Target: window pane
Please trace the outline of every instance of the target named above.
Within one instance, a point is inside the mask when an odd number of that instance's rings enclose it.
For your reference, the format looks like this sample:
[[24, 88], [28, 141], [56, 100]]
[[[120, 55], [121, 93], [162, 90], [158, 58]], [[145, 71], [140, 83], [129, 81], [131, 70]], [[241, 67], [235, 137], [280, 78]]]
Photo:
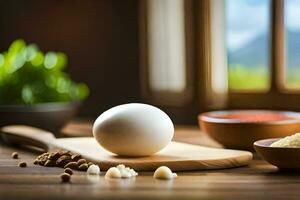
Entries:
[[226, 12], [227, 34], [228, 69], [229, 90], [267, 90], [269, 87], [269, 52], [270, 32], [269, 28], [270, 24], [270, 0], [226, 0]]
[[225, 11], [224, 7], [225, 5], [225, 1], [215, 0], [211, 0], [211, 29], [211, 79], [212, 89], [214, 93], [219, 94], [226, 94], [228, 90], [228, 86], [227, 69], [227, 58], [226, 37], [226, 28]]
[[149, 53], [148, 57], [149, 63], [150, 86], [152, 90], [157, 91], [182, 92], [186, 86], [185, 45], [184, 6], [184, 0], [148, 0], [148, 37]]
[[286, 76], [285, 78], [286, 82], [286, 86], [289, 88], [296, 89], [300, 89], [300, 1], [298, 0], [285, 0], [285, 25], [286, 29], [285, 33], [286, 39], [285, 46], [286, 44]]

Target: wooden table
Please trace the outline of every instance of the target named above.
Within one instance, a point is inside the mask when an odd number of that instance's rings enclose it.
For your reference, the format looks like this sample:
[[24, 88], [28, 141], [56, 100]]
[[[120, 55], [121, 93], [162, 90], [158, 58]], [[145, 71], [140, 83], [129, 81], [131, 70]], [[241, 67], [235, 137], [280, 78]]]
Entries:
[[[290, 174], [278, 172], [276, 168], [257, 158], [257, 155], [249, 166], [239, 168], [220, 170], [196, 171], [178, 173], [179, 177], [172, 181], [168, 181], [156, 180], [152, 178], [153, 173], [141, 173], [136, 179], [105, 180], [103, 176], [90, 178], [83, 172], [77, 172], [72, 177], [72, 183], [61, 184], [59, 175], [64, 170], [60, 168], [50, 168], [32, 165], [33, 160], [37, 154], [33, 152], [26, 151], [5, 145], [6, 144], [0, 143], [0, 199], [6, 200], [13, 199], [37, 199], [41, 200], [54, 199], [71, 199], [75, 200], [92, 199], [166, 199], [257, 199], [300, 199], [300, 173], [290, 173]], [[195, 127], [182, 127], [177, 129], [175, 139], [182, 141], [201, 144], [211, 146], [219, 146], [203, 134]], [[90, 123], [71, 123], [63, 131], [65, 135], [90, 135]], [[26, 168], [20, 168], [16, 165], [21, 161], [26, 161], [30, 165]], [[11, 153], [18, 150], [20, 159], [15, 160], [11, 158]]]

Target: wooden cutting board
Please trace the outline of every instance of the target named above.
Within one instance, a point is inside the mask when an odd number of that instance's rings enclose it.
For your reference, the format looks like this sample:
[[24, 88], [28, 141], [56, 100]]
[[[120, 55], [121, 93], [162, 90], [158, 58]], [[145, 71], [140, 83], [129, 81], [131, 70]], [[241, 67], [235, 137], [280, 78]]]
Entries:
[[1, 133], [3, 140], [10, 144], [29, 145], [39, 147], [47, 151], [59, 148], [71, 151], [71, 152], [80, 154], [89, 161], [91, 161], [97, 164], [104, 170], [122, 163], [138, 171], [153, 171], [158, 167], [164, 165], [169, 167], [174, 171], [198, 170], [207, 169], [220, 169], [243, 166], [248, 164], [252, 159], [252, 153], [246, 151], [223, 149], [213, 148], [177, 142], [172, 142], [166, 147], [155, 155], [147, 157], [140, 157], [136, 158], [128, 157], [123, 157], [117, 156], [105, 150], [97, 143], [93, 137], [60, 138], [55, 138], [53, 134], [40, 129], [26, 126], [6, 126], [1, 129]]

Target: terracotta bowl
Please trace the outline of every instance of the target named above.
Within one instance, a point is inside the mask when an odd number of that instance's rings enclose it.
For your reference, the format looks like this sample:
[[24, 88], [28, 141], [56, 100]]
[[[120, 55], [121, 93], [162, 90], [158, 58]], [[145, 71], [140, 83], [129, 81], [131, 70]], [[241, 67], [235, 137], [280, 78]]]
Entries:
[[215, 140], [227, 148], [253, 150], [253, 143], [258, 140], [270, 138], [280, 138], [300, 132], [300, 113], [294, 112], [271, 111], [263, 110], [233, 110], [231, 111], [214, 111], [201, 114], [198, 118], [202, 130]]
[[280, 139], [281, 138], [274, 138], [272, 139], [266, 139], [257, 141], [254, 143], [254, 147], [257, 153], [264, 159], [271, 164], [276, 166], [280, 169], [300, 169], [300, 158], [299, 160], [300, 154], [300, 148], [286, 148], [270, 147], [271, 144], [276, 141]]

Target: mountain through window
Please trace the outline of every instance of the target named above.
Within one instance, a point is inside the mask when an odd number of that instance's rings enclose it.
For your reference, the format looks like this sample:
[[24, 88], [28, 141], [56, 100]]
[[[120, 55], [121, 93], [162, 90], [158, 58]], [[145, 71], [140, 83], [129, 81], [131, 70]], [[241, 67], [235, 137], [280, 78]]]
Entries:
[[228, 80], [228, 85], [230, 90], [260, 90], [267, 91], [270, 85], [269, 71], [270, 45], [270, 0], [226, 0], [226, 5], [225, 3], [227, 29], [226, 36], [227, 40]]
[[285, 0], [284, 10], [285, 16], [284, 14], [285, 22], [285, 51], [286, 56], [285, 65], [286, 65], [285, 78], [286, 87], [289, 89], [300, 89], [300, 55], [299, 57], [300, 51], [300, 11], [299, 13], [300, 7], [300, 0]]

